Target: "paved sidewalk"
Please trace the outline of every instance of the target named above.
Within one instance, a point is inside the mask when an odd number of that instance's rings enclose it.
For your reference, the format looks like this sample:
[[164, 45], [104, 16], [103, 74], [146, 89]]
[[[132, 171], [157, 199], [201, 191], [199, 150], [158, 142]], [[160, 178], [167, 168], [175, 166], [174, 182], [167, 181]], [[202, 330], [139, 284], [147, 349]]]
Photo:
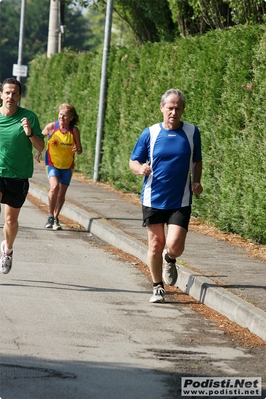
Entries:
[[[190, 230], [187, 237], [186, 248], [182, 256], [177, 285], [180, 289], [215, 310], [266, 340], [266, 263], [248, 256], [245, 250], [208, 236]], [[75, 221], [92, 233], [108, 243], [136, 257], [146, 264], [147, 240], [146, 229], [142, 227], [142, 221], [141, 206], [129, 196], [114, 191], [106, 185], [80, 179], [74, 177], [67, 192], [66, 202], [61, 213], [65, 216]], [[47, 204], [48, 200], [47, 195], [49, 186], [44, 166], [35, 163], [35, 171], [33, 177], [30, 181], [30, 194]]]

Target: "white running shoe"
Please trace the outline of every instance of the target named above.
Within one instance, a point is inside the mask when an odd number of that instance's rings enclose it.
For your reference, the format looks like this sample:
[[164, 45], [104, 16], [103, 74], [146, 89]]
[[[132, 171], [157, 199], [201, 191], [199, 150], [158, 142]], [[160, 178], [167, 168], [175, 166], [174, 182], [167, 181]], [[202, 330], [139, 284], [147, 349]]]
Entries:
[[58, 218], [54, 218], [53, 229], [54, 230], [62, 230], [62, 228], [59, 222], [59, 219]]
[[153, 288], [153, 294], [151, 298], [150, 297], [150, 302], [153, 303], [161, 303], [165, 302], [165, 291], [161, 284], [159, 284]]
[[167, 285], [168, 284], [170, 286], [174, 286], [177, 280], [178, 275], [177, 270], [176, 263], [171, 263], [166, 261], [165, 258], [166, 250], [164, 250], [163, 253], [163, 279]]
[[7, 255], [5, 252], [5, 242], [4, 240], [1, 244], [1, 254], [2, 252], [1, 261], [1, 272], [4, 274], [8, 274], [10, 271], [12, 267], [12, 259], [13, 251], [9, 254]]

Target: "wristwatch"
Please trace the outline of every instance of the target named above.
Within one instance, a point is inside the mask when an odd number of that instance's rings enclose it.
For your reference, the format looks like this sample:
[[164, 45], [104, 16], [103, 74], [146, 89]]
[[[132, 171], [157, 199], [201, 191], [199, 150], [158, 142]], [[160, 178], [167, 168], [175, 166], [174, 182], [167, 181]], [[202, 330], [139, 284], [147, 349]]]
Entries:
[[31, 134], [26, 136], [28, 137], [29, 138], [30, 138], [34, 136], [33, 130], [31, 130]]

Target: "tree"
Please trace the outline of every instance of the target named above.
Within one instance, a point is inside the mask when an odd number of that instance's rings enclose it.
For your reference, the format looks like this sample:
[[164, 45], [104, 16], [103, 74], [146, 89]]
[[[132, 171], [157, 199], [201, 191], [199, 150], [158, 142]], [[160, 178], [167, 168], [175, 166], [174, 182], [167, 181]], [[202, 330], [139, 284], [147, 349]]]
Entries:
[[176, 20], [178, 24], [180, 33], [184, 36], [189, 35], [194, 35], [200, 33], [202, 34], [211, 29], [224, 29], [234, 24], [231, 17], [230, 8], [226, 1], [218, 0], [168, 0], [169, 4], [174, 20]]
[[12, 72], [12, 65], [17, 62], [18, 52], [19, 25], [20, 23], [20, 1], [18, 0], [12, 2], [5, 0], [0, 3], [0, 81], [2, 81], [7, 77], [11, 76]]
[[[265, 22], [266, 8], [265, 0], [254, 0], [250, 1], [244, 0], [114, 0], [112, 44], [121, 45], [144, 43], [148, 41], [153, 42], [172, 41], [179, 35], [189, 35], [202, 34], [211, 29], [223, 29], [238, 24], [256, 24]], [[102, 48], [107, 0], [61, 0], [61, 4], [65, 10], [64, 14], [66, 29], [64, 45], [75, 51], [98, 50]], [[0, 81], [12, 75], [12, 66], [17, 63], [21, 0], [1, 0], [0, 5]], [[49, 11], [50, 0], [37, 1], [33, 0], [26, 0], [25, 27], [23, 55], [23, 64], [28, 64], [38, 53], [46, 53], [47, 47]], [[87, 16], [83, 13], [84, 7], [88, 9]]]
[[98, 51], [102, 50], [104, 40], [105, 18], [105, 13], [103, 12], [99, 12], [92, 7], [88, 7], [87, 12], [84, 16], [86, 19], [91, 33], [87, 38], [85, 44], [89, 47], [91, 51]]
[[[114, 11], [120, 18], [125, 23], [130, 27], [134, 35], [136, 43], [144, 43], [148, 41], [152, 42], [167, 41], [171, 41], [175, 38], [177, 27], [172, 19], [171, 12], [169, 7], [168, 0], [133, 0], [135, 1], [127, 0], [116, 0], [114, 4]], [[106, 8], [107, 0], [97, 0], [90, 6], [98, 8], [96, 10], [102, 10]]]
[[[12, 65], [17, 63], [18, 53], [18, 48], [20, 21], [21, 0], [3, 0], [0, 4], [0, 82], [6, 78], [12, 76]], [[26, 65], [38, 54], [44, 54], [47, 50], [49, 12], [50, 0], [38, 1], [32, 0], [26, 0], [25, 20], [24, 29], [24, 35], [23, 56], [22, 63]], [[91, 32], [88, 21], [82, 13], [80, 8], [74, 7], [65, 7], [65, 14], [66, 33], [65, 38], [65, 46], [77, 51], [91, 50], [87, 42]]]
[[[87, 8], [87, 13], [83, 15], [88, 21], [89, 28], [91, 33], [89, 37], [86, 41], [86, 43], [92, 51], [102, 51], [103, 46], [104, 42], [104, 37], [105, 23], [106, 11], [105, 7], [97, 8], [91, 6]], [[113, 13], [112, 24], [111, 45], [118, 46], [123, 46], [132, 45], [132, 42], [134, 42], [134, 34], [130, 26], [115, 13]]]
[[[179, 0], [116, 0], [114, 3], [114, 10], [120, 18], [128, 24], [134, 33], [136, 41], [142, 43], [149, 41], [153, 42], [160, 41], [170, 41], [179, 35], [194, 35], [200, 33], [202, 34], [212, 29], [224, 29], [239, 24], [257, 24], [264, 23], [266, 12], [266, 4], [264, 0]], [[93, 0], [93, 6], [100, 7], [105, 7], [108, 0]], [[91, 4], [90, 0], [85, 1], [79, 0], [67, 0], [87, 6]]]
[[225, 0], [225, 2], [229, 4], [233, 21], [237, 24], [247, 24], [245, 23], [254, 24], [260, 24], [265, 22], [266, 7], [265, 0], [255, 0], [251, 1], [239, 0]]
[[224, 29], [239, 24], [259, 24], [264, 22], [266, 11], [265, 0], [254, 0], [250, 1], [244, 0], [168, 0], [174, 21], [178, 22], [179, 29], [182, 35], [201, 33], [201, 34], [211, 29]]

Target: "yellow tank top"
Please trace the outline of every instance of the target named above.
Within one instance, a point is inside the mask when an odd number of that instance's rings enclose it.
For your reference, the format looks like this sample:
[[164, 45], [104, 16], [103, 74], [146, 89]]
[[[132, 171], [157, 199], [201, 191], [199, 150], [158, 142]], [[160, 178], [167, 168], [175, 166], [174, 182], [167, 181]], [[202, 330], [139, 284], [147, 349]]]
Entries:
[[72, 150], [73, 146], [75, 143], [73, 135], [73, 127], [72, 125], [66, 133], [62, 133], [60, 130], [58, 121], [56, 121], [54, 130], [48, 138], [46, 154], [45, 160], [47, 165], [53, 166], [59, 169], [74, 169], [74, 153]]

